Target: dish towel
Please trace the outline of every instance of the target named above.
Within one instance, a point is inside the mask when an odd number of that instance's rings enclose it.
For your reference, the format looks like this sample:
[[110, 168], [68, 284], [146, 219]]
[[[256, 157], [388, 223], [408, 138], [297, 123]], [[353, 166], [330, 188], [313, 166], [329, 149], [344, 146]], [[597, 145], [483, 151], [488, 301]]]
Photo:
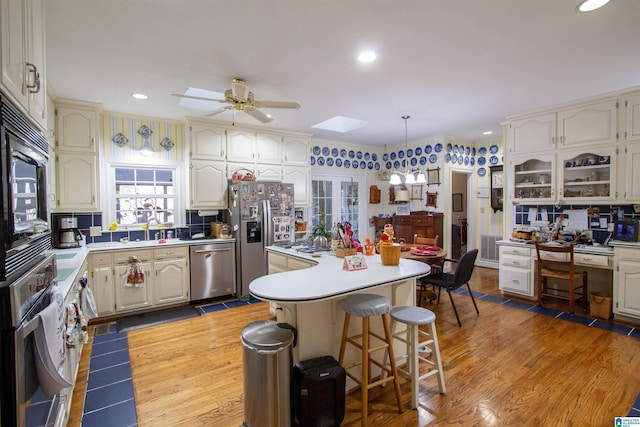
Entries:
[[76, 346], [85, 344], [88, 340], [87, 323], [83, 314], [77, 303], [68, 303], [66, 310], [66, 335], [65, 335], [67, 347], [72, 348]]
[[88, 286], [84, 286], [81, 290], [80, 295], [81, 300], [80, 307], [83, 314], [87, 322], [92, 319], [98, 317], [98, 313], [95, 302], [94, 296], [92, 290]]
[[56, 285], [51, 285], [50, 290], [50, 304], [38, 314], [40, 323], [34, 331], [34, 336], [36, 355], [36, 366], [39, 383], [45, 395], [51, 397], [58, 393], [61, 389], [73, 385], [64, 377], [64, 370], [66, 350], [65, 336], [66, 328], [66, 312], [64, 304], [64, 297]]

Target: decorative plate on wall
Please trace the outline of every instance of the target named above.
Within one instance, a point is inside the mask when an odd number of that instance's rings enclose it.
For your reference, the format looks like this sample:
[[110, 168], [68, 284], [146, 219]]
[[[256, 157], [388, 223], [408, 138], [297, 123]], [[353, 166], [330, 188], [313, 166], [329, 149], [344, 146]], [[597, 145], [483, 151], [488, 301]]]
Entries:
[[467, 155], [464, 159], [464, 163], [465, 165], [469, 165], [469, 162], [470, 160], [468, 156]]
[[486, 161], [486, 158], [484, 157], [479, 157], [478, 160], [478, 164], [481, 166], [485, 165]]
[[382, 158], [385, 162], [389, 160], [389, 155], [386, 153], [384, 153]]
[[390, 153], [390, 158], [391, 160], [395, 160], [396, 158], [396, 154], [397, 153], [394, 152]]
[[374, 166], [373, 162], [371, 161], [370, 160], [367, 164], [367, 168], [370, 170], [372, 170]]
[[340, 154], [340, 156], [344, 158], [345, 157], [347, 156], [347, 152], [346, 149], [341, 149]]
[[464, 161], [464, 157], [461, 152], [458, 158], [458, 164], [461, 165], [462, 165]]
[[413, 150], [410, 148], [408, 148], [406, 153], [407, 155], [407, 157], [412, 157], [413, 155]]
[[351, 163], [351, 167], [355, 169], [358, 169], [359, 165], [357, 159], [356, 161], [354, 161]]
[[363, 157], [363, 153], [360, 151], [358, 151], [356, 155], [358, 159], [362, 159]]
[[378, 157], [376, 153], [373, 153], [371, 156], [371, 158], [374, 162], [377, 161]]
[[482, 177], [486, 175], [486, 169], [484, 167], [480, 167], [478, 170], [478, 175]]
[[311, 156], [310, 159], [310, 164], [311, 166], [315, 165], [316, 161], [314, 156]]
[[474, 166], [475, 164], [475, 158], [473, 157], [471, 157], [470, 162], [471, 166]]
[[368, 152], [364, 154], [364, 158], [365, 160], [369, 160], [370, 159], [370, 155]]
[[343, 164], [345, 168], [348, 168], [346, 169], [350, 168], [351, 165], [350, 164], [349, 160], [345, 160]]
[[425, 156], [423, 156], [419, 158], [420, 165], [425, 165], [427, 162], [427, 160]]
[[366, 167], [366, 163], [363, 159], [361, 162], [360, 160], [360, 167], [361, 169], [365, 169]]
[[457, 163], [457, 156], [458, 155], [454, 154], [451, 157], [452, 164], [453, 162], [454, 164]]
[[391, 161], [387, 161], [385, 165], [386, 167], [386, 169], [391, 169], [393, 165], [392, 165]]
[[426, 145], [424, 150], [425, 154], [430, 154], [433, 150], [432, 146], [430, 145]]
[[355, 156], [355, 152], [352, 150], [350, 150], [348, 154], [349, 158], [353, 159]]
[[423, 150], [422, 149], [421, 147], [416, 147], [414, 153], [416, 156], [420, 156], [421, 155]]
[[442, 144], [439, 143], [435, 145], [434, 149], [436, 153], [437, 153], [441, 152], [443, 148]]
[[399, 169], [400, 167], [400, 162], [397, 160], [395, 160], [393, 166], [394, 164], [394, 167], [395, 169]]
[[325, 161], [323, 157], [318, 157], [317, 160], [317, 164], [321, 166], [323, 166]]
[[418, 161], [417, 158], [414, 157], [410, 159], [410, 162], [411, 166], [416, 166]]
[[339, 158], [335, 160], [335, 164], [337, 167], [341, 167], [342, 165], [343, 164], [341, 159]]
[[375, 170], [380, 170], [380, 163], [376, 162], [375, 165]]
[[474, 146], [471, 151], [473, 157], [474, 156], [476, 155], [476, 149]]
[[325, 147], [327, 146], [323, 147], [322, 152], [322, 153], [324, 156], [328, 156], [330, 154], [330, 150], [329, 147]]
[[429, 158], [430, 163], [432, 163], [432, 164], [437, 162], [437, 158], [436, 154], [431, 154]]
[[318, 146], [314, 146], [313, 148], [313, 152], [315, 155], [319, 155], [321, 152], [321, 148]]
[[489, 160], [490, 164], [492, 165], [496, 165], [498, 162], [498, 157], [496, 156], [491, 156]]
[[326, 165], [329, 166], [333, 166], [334, 162], [333, 158], [329, 157], [326, 160]]
[[337, 148], [333, 148], [331, 152], [332, 156], [334, 157], [338, 157], [339, 153], [339, 150]]
[[400, 159], [404, 158], [404, 154], [405, 154], [403, 150], [400, 150], [398, 153], [398, 158]]
[[447, 146], [447, 150], [445, 151], [450, 152], [454, 151], [453, 150], [453, 147], [451, 143], [448, 143]]
[[454, 154], [458, 154], [459, 152], [459, 148], [457, 144], [453, 146], [453, 152]]
[[498, 152], [499, 148], [497, 145], [492, 145], [489, 150], [491, 154], [496, 154]]
[[445, 156], [445, 162], [447, 162], [447, 163], [451, 161], [451, 155], [450, 153], [446, 153]]
[[483, 156], [487, 153], [487, 149], [484, 147], [480, 147], [478, 151], [478, 154], [482, 156]]

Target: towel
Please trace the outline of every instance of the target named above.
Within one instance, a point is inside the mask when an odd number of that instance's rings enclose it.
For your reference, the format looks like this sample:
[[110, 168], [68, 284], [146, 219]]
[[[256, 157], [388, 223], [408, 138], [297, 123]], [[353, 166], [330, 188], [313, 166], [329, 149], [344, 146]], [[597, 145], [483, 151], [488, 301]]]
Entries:
[[68, 303], [66, 310], [66, 333], [65, 335], [67, 347], [72, 348], [76, 346], [85, 344], [88, 340], [87, 323], [83, 314], [77, 303]]
[[93, 318], [98, 317], [98, 312], [96, 307], [95, 302], [94, 296], [92, 290], [88, 286], [84, 286], [81, 290], [80, 294], [81, 300], [80, 308], [84, 314], [85, 318], [87, 322]]
[[34, 331], [34, 336], [36, 355], [36, 365], [39, 383], [45, 395], [51, 397], [58, 393], [61, 389], [73, 385], [64, 376], [65, 357], [66, 353], [65, 334], [66, 313], [64, 305], [64, 297], [56, 285], [51, 285], [50, 290], [50, 304], [37, 315], [41, 321]]

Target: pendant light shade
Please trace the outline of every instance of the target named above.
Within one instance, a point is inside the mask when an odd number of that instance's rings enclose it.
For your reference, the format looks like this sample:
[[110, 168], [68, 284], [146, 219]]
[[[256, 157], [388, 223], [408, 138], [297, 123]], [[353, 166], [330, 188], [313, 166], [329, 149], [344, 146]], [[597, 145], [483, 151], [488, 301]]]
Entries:
[[[396, 171], [391, 175], [389, 183], [391, 185], [402, 185], [402, 178], [404, 175], [405, 184], [409, 185], [420, 184], [426, 183], [425, 175], [419, 170], [415, 171], [407, 168], [405, 172], [403, 173]], [[405, 150], [406, 152], [408, 147], [407, 126], [407, 121], [411, 116], [406, 115], [401, 117], [405, 122]]]

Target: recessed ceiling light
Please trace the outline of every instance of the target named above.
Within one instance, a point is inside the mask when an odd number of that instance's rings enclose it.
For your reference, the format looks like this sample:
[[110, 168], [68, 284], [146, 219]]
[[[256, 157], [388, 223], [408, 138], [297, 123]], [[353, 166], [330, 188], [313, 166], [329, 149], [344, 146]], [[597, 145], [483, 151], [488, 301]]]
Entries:
[[485, 131], [484, 130], [483, 135], [490, 135], [494, 132], [490, 131]]
[[140, 93], [132, 93], [132, 97], [134, 97], [136, 99], [144, 100], [148, 99], [148, 96], [144, 94]]
[[610, 0], [584, 0], [578, 5], [576, 10], [580, 12], [589, 12], [598, 9], [607, 4]]
[[361, 52], [358, 56], [358, 61], [365, 63], [371, 62], [375, 60], [376, 56], [375, 52], [371, 51], [363, 51], [365, 52]]

